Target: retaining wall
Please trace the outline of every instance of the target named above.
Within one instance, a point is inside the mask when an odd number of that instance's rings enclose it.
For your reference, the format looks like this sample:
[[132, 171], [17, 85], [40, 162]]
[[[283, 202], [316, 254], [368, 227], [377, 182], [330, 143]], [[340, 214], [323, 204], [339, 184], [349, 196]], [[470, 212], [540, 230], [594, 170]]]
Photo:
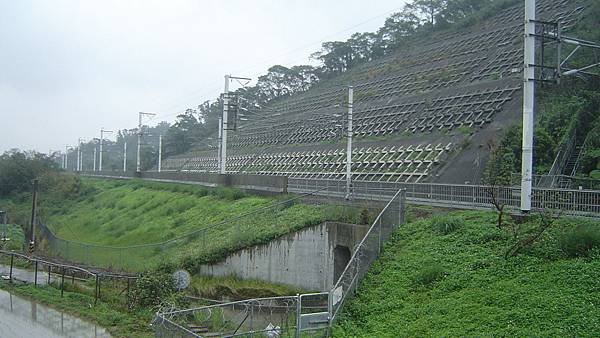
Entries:
[[222, 277], [234, 275], [242, 279], [257, 279], [277, 283], [286, 284], [313, 291], [327, 291], [332, 287], [346, 265], [354, 249], [365, 235], [369, 227], [348, 224], [328, 222], [320, 225], [308, 228], [272, 241], [266, 244], [256, 246], [235, 252], [222, 261], [217, 263], [201, 266], [200, 274], [210, 276]]
[[220, 186], [232, 187], [260, 192], [277, 193], [287, 193], [288, 177], [278, 176], [255, 175], [237, 174], [220, 174], [214, 173], [162, 171], [164, 172], [130, 172], [98, 171], [96, 172], [81, 172], [80, 175], [94, 177], [105, 177], [125, 179], [138, 178], [158, 181], [182, 183], [183, 182], [192, 182], [200, 185], [213, 187]]

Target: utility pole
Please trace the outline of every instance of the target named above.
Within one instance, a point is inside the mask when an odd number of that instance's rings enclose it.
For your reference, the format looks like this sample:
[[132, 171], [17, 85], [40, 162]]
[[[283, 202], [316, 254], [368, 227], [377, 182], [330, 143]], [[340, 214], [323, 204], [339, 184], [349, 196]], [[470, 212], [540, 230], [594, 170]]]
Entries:
[[100, 147], [99, 166], [99, 171], [102, 171], [103, 155], [103, 145], [104, 133], [112, 133], [112, 131], [108, 130], [104, 130], [104, 128], [101, 128]]
[[82, 144], [83, 140], [80, 138], [78, 139], [77, 156], [77, 171], [82, 171]]
[[220, 174], [226, 174], [226, 158], [227, 146], [226, 148], [227, 141], [228, 119], [229, 92], [230, 75], [225, 75], [225, 81], [223, 99], [223, 107], [221, 129], [221, 151]]
[[126, 138], [122, 138], [124, 139], [123, 158], [123, 172], [126, 172], [127, 160], [127, 143], [125, 139]]
[[96, 169], [96, 165], [97, 153], [97, 148], [95, 144], [94, 145], [94, 149], [93, 153], [94, 157], [93, 162], [93, 170], [95, 173]]
[[223, 106], [222, 121], [219, 126], [221, 131], [220, 133], [221, 139], [220, 161], [219, 165], [221, 174], [226, 174], [226, 168], [227, 146], [227, 132], [229, 129], [228, 123], [228, 119], [229, 91], [229, 86], [231, 79], [249, 81], [252, 79], [248, 78], [237, 77], [229, 75], [225, 75], [225, 80], [223, 98]]
[[159, 142], [158, 146], [159, 150], [158, 153], [158, 172], [161, 172], [161, 168], [162, 150], [162, 135], [159, 135]]
[[137, 149], [136, 168], [136, 172], [141, 172], [141, 162], [140, 158], [141, 144], [141, 138], [143, 134], [142, 125], [142, 117], [145, 115], [152, 116], [157, 115], [153, 113], [139, 112], [138, 129]]
[[222, 160], [222, 154], [221, 150], [222, 142], [222, 117], [219, 117], [218, 120], [218, 147], [217, 152], [218, 150], [217, 158], [218, 156], [218, 161], [217, 166], [220, 173], [221, 164]]
[[352, 150], [353, 128], [353, 87], [349, 85], [348, 92], [348, 122], [347, 139], [348, 137], [347, 144], [346, 173], [346, 199], [349, 199], [351, 194], [352, 178]]
[[524, 44], [524, 60], [523, 83], [523, 112], [522, 157], [521, 188], [521, 212], [526, 213], [531, 211], [533, 163], [533, 140], [534, 118], [535, 92], [535, 44], [536, 40], [535, 36], [536, 32], [536, 0], [525, 0], [525, 21]]
[[67, 146], [69, 145], [65, 146], [65, 170], [68, 170], [68, 154], [69, 146]]
[[38, 179], [34, 179], [33, 182], [32, 205], [31, 219], [30, 228], [30, 235], [29, 248], [30, 252], [32, 252], [35, 246], [35, 234], [34, 232], [35, 228], [35, 224], [37, 216], [36, 214], [37, 212], [37, 205], [38, 183]]

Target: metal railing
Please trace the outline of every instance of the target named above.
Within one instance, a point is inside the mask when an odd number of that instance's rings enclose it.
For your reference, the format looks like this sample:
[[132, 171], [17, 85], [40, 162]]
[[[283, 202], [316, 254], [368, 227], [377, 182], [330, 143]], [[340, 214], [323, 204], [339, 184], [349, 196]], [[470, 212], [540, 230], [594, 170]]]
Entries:
[[354, 295], [364, 275], [381, 252], [384, 244], [393, 230], [405, 221], [405, 212], [406, 190], [398, 190], [375, 220], [364, 237], [355, 250], [348, 264], [330, 293], [331, 322], [334, 322], [348, 296]]
[[373, 262], [380, 254], [385, 242], [393, 230], [405, 221], [405, 190], [400, 190], [394, 194], [372, 224], [356, 248], [347, 265], [332, 289], [327, 292], [303, 294], [292, 296], [276, 297], [252, 299], [198, 307], [189, 309], [160, 311], [156, 314], [153, 324], [157, 337], [201, 337], [205, 336], [248, 337], [256, 336], [267, 337], [301, 337], [326, 336], [348, 297], [354, 294], [361, 281]]
[[9, 270], [7, 274], [9, 282], [17, 281], [36, 285], [43, 285], [56, 284], [60, 289], [62, 297], [68, 284], [74, 284], [77, 282], [82, 282], [93, 281], [94, 287], [93, 295], [95, 304], [100, 299], [102, 294], [101, 290], [102, 286], [108, 284], [112, 288], [124, 288], [120, 294], [124, 296], [125, 305], [129, 305], [130, 286], [137, 280], [138, 276], [132, 275], [125, 275], [115, 274], [94, 270], [79, 266], [51, 261], [41, 258], [27, 255], [13, 251], [0, 250], [0, 266], [4, 267]]
[[329, 326], [328, 292], [277, 297], [257, 298], [205, 306], [182, 310], [159, 311], [152, 323], [156, 337], [201, 337], [205, 336], [216, 337], [288, 337], [325, 336]]
[[[481, 185], [442, 184], [428, 183], [403, 183], [354, 181], [352, 197], [356, 199], [387, 201], [398, 189], [405, 189], [407, 202], [414, 204], [453, 208], [488, 210], [492, 208], [490, 194], [494, 195], [500, 202], [506, 205], [507, 209], [518, 210], [520, 205], [520, 187], [496, 187]], [[562, 210], [563, 214], [571, 216], [600, 217], [600, 190], [584, 190], [545, 188], [535, 187], [532, 192], [532, 206], [534, 210], [547, 209]], [[306, 179], [289, 179], [288, 191], [299, 193], [308, 190], [322, 189], [316, 194], [326, 196], [341, 197], [345, 196], [345, 181]]]

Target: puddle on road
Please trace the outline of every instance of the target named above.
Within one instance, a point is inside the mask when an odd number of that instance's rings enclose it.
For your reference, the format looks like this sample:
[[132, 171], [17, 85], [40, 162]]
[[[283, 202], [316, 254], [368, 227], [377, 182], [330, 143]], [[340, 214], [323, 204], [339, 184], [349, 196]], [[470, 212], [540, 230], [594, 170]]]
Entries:
[[107, 337], [111, 337], [109, 333], [104, 329], [81, 319], [26, 299], [14, 295], [4, 290], [0, 290], [0, 337]]

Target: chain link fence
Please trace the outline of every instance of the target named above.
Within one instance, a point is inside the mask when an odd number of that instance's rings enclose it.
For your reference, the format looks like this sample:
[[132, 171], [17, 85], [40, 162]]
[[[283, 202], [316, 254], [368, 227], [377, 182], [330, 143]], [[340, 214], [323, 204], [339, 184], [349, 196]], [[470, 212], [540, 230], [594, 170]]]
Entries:
[[[255, 239], [257, 232], [280, 233], [281, 235], [296, 230], [305, 225], [292, 223], [307, 221], [296, 218], [287, 217], [286, 210], [310, 196], [316, 192], [309, 192], [283, 200], [279, 199], [261, 207], [252, 210], [203, 227], [174, 238], [162, 242], [125, 246], [108, 246], [77, 242], [60, 238], [43, 222], [39, 222], [40, 242], [37, 247], [49, 255], [67, 261], [92, 266], [99, 266], [112, 270], [139, 271], [159, 264], [168, 260], [179, 261], [188, 257], [200, 257], [218, 252], [222, 252], [224, 247], [230, 250], [236, 250], [245, 247]], [[331, 210], [322, 209], [326, 216], [335, 212]], [[347, 207], [336, 204], [335, 208], [342, 209]]]
[[329, 336], [331, 326], [348, 298], [354, 294], [362, 279], [375, 259], [380, 255], [384, 244], [394, 229], [404, 222], [406, 205], [404, 189], [395, 193], [379, 214], [355, 249], [354, 253], [334, 287], [329, 292], [303, 294], [292, 296], [252, 299], [181, 310], [167, 310], [158, 312], [153, 323], [157, 337], [255, 337], [320, 337]]
[[314, 293], [291, 296], [259, 298], [206, 306], [183, 310], [158, 312], [153, 322], [156, 337], [273, 337], [325, 337], [329, 328], [328, 293]]
[[405, 221], [405, 190], [398, 190], [375, 220], [362, 240], [358, 245], [348, 264], [338, 280], [330, 292], [331, 323], [335, 320], [348, 297], [354, 294], [365, 274], [373, 262], [377, 259], [381, 252], [384, 244], [394, 229]]

